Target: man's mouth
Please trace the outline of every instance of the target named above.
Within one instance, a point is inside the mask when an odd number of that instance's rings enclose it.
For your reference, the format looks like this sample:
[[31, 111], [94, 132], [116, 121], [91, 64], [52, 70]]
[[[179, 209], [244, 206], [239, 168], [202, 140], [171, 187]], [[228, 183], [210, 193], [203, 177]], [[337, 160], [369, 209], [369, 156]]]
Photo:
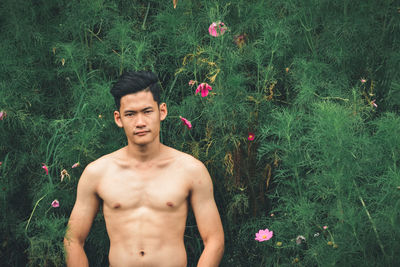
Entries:
[[139, 135], [139, 136], [147, 134], [149, 131], [138, 131], [140, 132], [136, 132], [135, 135]]

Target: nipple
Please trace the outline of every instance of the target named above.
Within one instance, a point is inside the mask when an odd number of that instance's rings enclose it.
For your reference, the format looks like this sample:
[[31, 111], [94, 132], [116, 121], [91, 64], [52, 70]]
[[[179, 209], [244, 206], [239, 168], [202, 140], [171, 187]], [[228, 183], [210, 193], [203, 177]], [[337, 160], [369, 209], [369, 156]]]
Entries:
[[113, 205], [113, 208], [116, 209], [121, 207], [121, 204], [119, 203], [117, 203]]
[[168, 205], [166, 206], [173, 207], [173, 203], [171, 202], [167, 202], [166, 204]]

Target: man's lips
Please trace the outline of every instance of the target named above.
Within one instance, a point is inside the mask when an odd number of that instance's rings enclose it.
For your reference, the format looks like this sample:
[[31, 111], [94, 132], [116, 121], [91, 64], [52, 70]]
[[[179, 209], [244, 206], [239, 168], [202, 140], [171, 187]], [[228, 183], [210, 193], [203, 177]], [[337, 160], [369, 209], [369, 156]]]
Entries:
[[135, 135], [143, 135], [149, 132], [150, 131], [138, 131], [140, 132], [136, 132]]

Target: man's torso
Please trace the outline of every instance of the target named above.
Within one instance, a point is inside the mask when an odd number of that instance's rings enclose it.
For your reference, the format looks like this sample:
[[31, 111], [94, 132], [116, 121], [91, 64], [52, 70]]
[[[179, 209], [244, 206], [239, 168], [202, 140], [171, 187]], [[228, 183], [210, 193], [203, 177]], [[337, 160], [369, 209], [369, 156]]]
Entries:
[[123, 149], [102, 157], [96, 164], [102, 164], [104, 170], [97, 184], [97, 194], [103, 202], [103, 211], [110, 242], [109, 260], [112, 267], [124, 266], [186, 266], [187, 260], [183, 239], [188, 209], [188, 197], [190, 192], [191, 174], [187, 172], [185, 167], [193, 158], [186, 154], [169, 148], [164, 156], [157, 162], [141, 166], [129, 163], [121, 157]]

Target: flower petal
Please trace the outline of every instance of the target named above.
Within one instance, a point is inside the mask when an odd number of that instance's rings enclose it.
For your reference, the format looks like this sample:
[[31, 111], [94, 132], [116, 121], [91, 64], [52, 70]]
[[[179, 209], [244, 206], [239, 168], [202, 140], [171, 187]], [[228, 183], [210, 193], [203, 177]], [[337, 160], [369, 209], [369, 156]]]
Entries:
[[218, 22], [214, 22], [210, 25], [208, 30], [210, 35], [215, 36], [213, 37], [218, 37], [219, 35], [223, 35], [227, 28], [224, 23], [223, 23], [219, 21]]
[[49, 172], [48, 170], [48, 166], [47, 168], [46, 164], [42, 163], [42, 167], [45, 171], [46, 173], [47, 176]]
[[196, 95], [201, 91], [202, 85], [201, 83], [197, 88], [195, 92]]
[[262, 242], [260, 241], [266, 241], [272, 238], [273, 234], [273, 231], [269, 231], [268, 229], [263, 230], [261, 228], [258, 233], [255, 234], [256, 236], [255, 240]]
[[71, 168], [75, 168], [80, 166], [80, 163], [78, 162], [74, 164], [73, 164]]
[[249, 141], [253, 141], [255, 138], [255, 134], [251, 132], [249, 132], [248, 135], [248, 139]]
[[185, 118], [181, 116], [180, 117], [180, 118], [187, 127], [189, 129], [193, 128], [192, 127], [192, 125], [190, 121], [189, 121]]
[[209, 93], [207, 89], [205, 87], [202, 91], [201, 89], [201, 95], [202, 97], [206, 97], [208, 94]]
[[51, 206], [55, 208], [59, 207], [59, 202], [57, 199], [55, 200], [51, 203]]

